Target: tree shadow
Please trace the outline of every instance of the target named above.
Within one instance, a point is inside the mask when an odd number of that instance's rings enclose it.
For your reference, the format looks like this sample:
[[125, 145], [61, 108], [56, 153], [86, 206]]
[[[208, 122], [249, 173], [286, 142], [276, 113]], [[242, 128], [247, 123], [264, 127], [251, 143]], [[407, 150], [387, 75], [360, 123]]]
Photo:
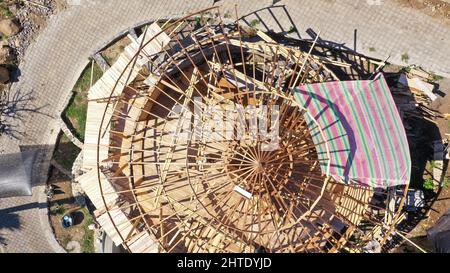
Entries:
[[34, 90], [30, 90], [29, 92], [25, 92], [22, 90], [18, 90], [14, 93], [11, 89], [0, 91], [0, 135], [5, 135], [15, 139], [19, 139], [25, 136], [26, 133], [19, 129], [29, 116], [37, 114], [51, 116], [42, 111], [49, 105], [37, 106], [35, 104], [36, 99]]
[[[20, 229], [21, 225], [20, 216], [14, 213], [5, 213], [0, 211], [1, 218], [0, 225], [0, 231], [5, 230], [13, 231], [16, 230]], [[0, 246], [3, 245], [7, 245], [7, 240], [2, 233], [1, 231], [0, 234]]]
[[[35, 202], [27, 204], [3, 209], [0, 209], [0, 230], [13, 231], [21, 230], [22, 222], [18, 213], [19, 212], [32, 209], [45, 207], [45, 204], [42, 204]], [[8, 241], [4, 234], [0, 234], [0, 244], [7, 245]]]

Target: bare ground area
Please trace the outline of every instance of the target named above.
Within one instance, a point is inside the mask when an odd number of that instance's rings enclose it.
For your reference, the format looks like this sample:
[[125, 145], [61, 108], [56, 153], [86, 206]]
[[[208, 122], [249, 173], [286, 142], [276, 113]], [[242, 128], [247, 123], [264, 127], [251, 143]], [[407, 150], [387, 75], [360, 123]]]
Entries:
[[[72, 179], [55, 168], [53, 168], [49, 179], [48, 184], [52, 186], [53, 190], [53, 196], [49, 201], [49, 213], [50, 220], [54, 233], [59, 244], [69, 252], [80, 252], [89, 253], [94, 252], [94, 244], [93, 240], [94, 232], [89, 230], [89, 226], [93, 224], [93, 219], [88, 209], [77, 204], [72, 192]], [[70, 173], [75, 160], [80, 150], [74, 145], [63, 135], [60, 139], [56, 149], [53, 159]], [[74, 225], [66, 230], [62, 225], [62, 219], [64, 215], [71, 215], [74, 220]]]
[[403, 5], [401, 6], [409, 7], [424, 13], [431, 17], [441, 20], [446, 24], [450, 26], [450, 0], [396, 0], [398, 4]]
[[106, 49], [101, 53], [102, 55], [110, 66], [112, 66], [117, 60], [122, 52], [124, 51], [125, 47], [131, 44], [131, 40], [126, 36], [125, 36]]
[[[86, 208], [81, 207], [75, 203], [72, 194], [71, 180], [54, 169], [49, 181], [49, 182], [55, 189], [53, 198], [50, 201], [50, 216], [51, 224], [58, 242], [69, 252], [80, 252], [89, 253], [94, 252], [93, 239], [93, 232], [87, 227], [93, 223], [92, 218]], [[62, 217], [70, 213], [74, 219], [74, 226], [67, 229], [64, 229], [61, 223]]]

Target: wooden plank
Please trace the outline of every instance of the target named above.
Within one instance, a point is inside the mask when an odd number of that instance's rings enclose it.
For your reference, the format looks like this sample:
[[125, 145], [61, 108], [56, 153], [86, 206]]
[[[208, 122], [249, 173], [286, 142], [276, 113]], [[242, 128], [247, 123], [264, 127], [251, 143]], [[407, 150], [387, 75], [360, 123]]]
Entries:
[[[81, 187], [86, 194], [94, 205], [98, 210], [104, 210], [105, 207], [100, 190], [98, 177], [97, 170], [92, 170], [77, 178], [77, 182], [79, 182]], [[103, 194], [107, 206], [113, 206], [116, 202], [119, 197], [115, 190], [104, 174], [100, 171], [100, 182], [102, 186]]]
[[127, 243], [128, 246], [132, 253], [159, 253], [160, 251], [158, 241], [154, 235], [153, 234], [151, 235], [147, 232], [142, 232], [138, 234], [137, 234], [130, 239]]
[[[97, 218], [96, 216], [97, 221], [108, 236], [114, 243], [117, 246], [121, 245], [124, 242], [122, 238], [126, 238], [127, 234], [129, 234], [132, 228], [132, 224], [124, 213], [118, 207], [114, 207], [109, 211], [110, 216], [105, 212], [98, 210], [96, 212]], [[114, 223], [111, 222], [111, 218], [114, 219]], [[117, 229], [119, 232], [118, 234]]]

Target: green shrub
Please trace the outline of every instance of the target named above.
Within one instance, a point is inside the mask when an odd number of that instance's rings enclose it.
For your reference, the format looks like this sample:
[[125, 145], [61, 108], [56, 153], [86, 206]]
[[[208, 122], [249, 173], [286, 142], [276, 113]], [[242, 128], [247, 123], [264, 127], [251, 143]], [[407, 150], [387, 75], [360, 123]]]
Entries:
[[450, 185], [450, 177], [445, 177], [443, 181], [442, 186], [443, 189], [447, 189]]
[[401, 60], [406, 63], [410, 62], [409, 61], [409, 57], [408, 52], [407, 54], [406, 52], [401, 55]]
[[429, 190], [434, 190], [434, 183], [432, 179], [431, 178], [427, 178], [426, 180], [425, 178], [423, 185], [424, 189]]
[[256, 28], [260, 23], [261, 22], [257, 19], [253, 19], [250, 23], [250, 25], [252, 28]]
[[432, 81], [435, 82], [441, 80], [442, 80], [445, 78], [441, 76], [433, 73], [431, 74], [432, 78]]
[[10, 10], [8, 6], [2, 1], [0, 1], [0, 17], [5, 18], [10, 18], [14, 17], [14, 15]]
[[55, 208], [54, 206], [51, 210], [51, 213], [54, 215], [63, 215], [66, 211], [65, 207], [63, 205], [57, 204], [56, 203]]
[[86, 208], [83, 208], [82, 211], [84, 215], [85, 218], [84, 223], [84, 236], [81, 245], [83, 254], [84, 253], [95, 253], [94, 238], [94, 231], [90, 230], [89, 231], [89, 226], [94, 223], [93, 217], [92, 216]]

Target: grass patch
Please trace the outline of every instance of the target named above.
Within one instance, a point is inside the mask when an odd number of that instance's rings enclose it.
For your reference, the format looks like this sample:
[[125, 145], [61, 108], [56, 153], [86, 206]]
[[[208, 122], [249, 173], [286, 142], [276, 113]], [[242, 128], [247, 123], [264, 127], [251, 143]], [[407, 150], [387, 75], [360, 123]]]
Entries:
[[373, 47], [370, 47], [369, 50], [370, 52], [374, 52], [377, 50]]
[[72, 237], [69, 235], [67, 235], [63, 237], [61, 241], [62, 246], [65, 248], [66, 248], [69, 243], [70, 242], [72, 241]]
[[224, 14], [224, 18], [231, 18], [232, 16], [230, 11], [228, 11]]
[[403, 67], [400, 72], [406, 73], [410, 73], [412, 69], [412, 67], [410, 66], [406, 66], [408, 67]]
[[432, 73], [431, 74], [433, 83], [434, 82], [439, 81], [439, 80], [443, 80], [444, 78], [445, 77]]
[[83, 212], [85, 218], [84, 223], [84, 236], [81, 245], [81, 251], [84, 253], [95, 253], [94, 238], [94, 231], [90, 230], [89, 231], [89, 226], [93, 224], [94, 222], [92, 216], [87, 209], [88, 208], [84, 208], [80, 210]]
[[450, 185], [450, 177], [444, 177], [443, 184], [442, 182], [442, 187], [443, 189], [447, 189]]
[[423, 184], [423, 188], [427, 190], [434, 190], [434, 183], [432, 179], [430, 178], [426, 178], [428, 179], [425, 179]]
[[401, 55], [401, 60], [406, 63], [410, 62], [409, 61], [409, 57], [408, 52], [407, 54], [406, 52]]
[[[92, 63], [90, 63], [84, 70], [76, 83], [74, 87], [74, 91], [79, 91], [86, 92], [89, 90], [90, 86], [91, 77]], [[103, 74], [103, 72], [100, 67], [94, 61], [93, 78], [93, 85], [99, 79], [100, 79]]]
[[63, 215], [66, 211], [65, 207], [63, 205], [57, 204], [52, 208], [51, 209], [51, 214], [54, 215]]
[[5, 3], [2, 1], [0, 1], [0, 18], [4, 18], [7, 19], [14, 17], [14, 15], [10, 10], [6, 3]]
[[199, 27], [200, 27], [202, 22], [201, 17], [197, 17], [199, 16], [195, 17], [196, 26]]
[[112, 66], [114, 62], [114, 59], [112, 57], [105, 55], [107, 54], [102, 54], [102, 56], [109, 65]]
[[435, 161], [433, 160], [431, 160], [427, 162], [426, 166], [426, 170], [430, 172], [432, 172], [435, 167]]
[[87, 105], [88, 103], [87, 98], [88, 92], [90, 88], [91, 82], [91, 75], [92, 74], [92, 84], [95, 84], [96, 81], [100, 79], [103, 74], [103, 72], [99, 66], [95, 62], [94, 64], [93, 73], [90, 72], [93, 70], [90, 63], [83, 72], [74, 87], [75, 95], [70, 104], [66, 109], [63, 114], [66, 121], [70, 121], [72, 126], [75, 131], [76, 136], [82, 141], [84, 141], [86, 123], [87, 113]]
[[260, 23], [261, 22], [257, 19], [253, 19], [250, 23], [250, 25], [252, 28], [256, 28]]
[[[429, 190], [436, 190], [438, 186], [436, 185], [435, 184], [432, 178], [427, 178], [426, 180], [425, 178], [423, 185], [424, 189]], [[441, 189], [448, 189], [448, 188], [450, 185], [450, 177], [444, 177], [442, 184], [442, 185], [439, 186], [443, 188]]]

